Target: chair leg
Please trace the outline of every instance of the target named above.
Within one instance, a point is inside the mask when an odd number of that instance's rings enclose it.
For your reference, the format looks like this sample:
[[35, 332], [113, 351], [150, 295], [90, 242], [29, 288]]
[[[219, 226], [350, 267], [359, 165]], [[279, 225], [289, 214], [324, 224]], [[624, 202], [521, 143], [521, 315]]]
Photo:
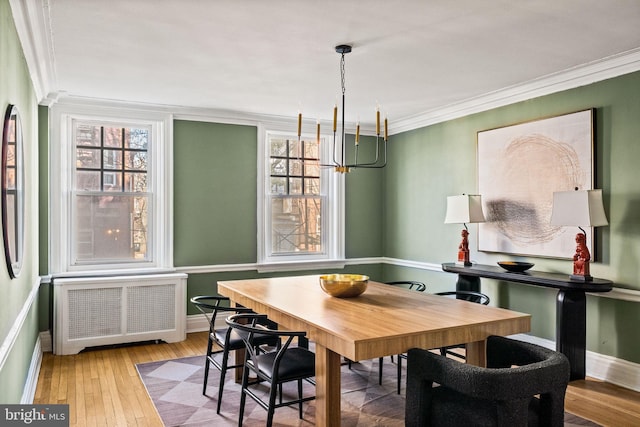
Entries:
[[278, 385], [282, 385], [280, 384], [276, 385], [272, 382], [270, 390], [268, 407], [267, 420], [266, 427], [271, 427], [273, 423], [273, 419], [275, 410], [275, 403], [277, 390], [279, 389]]
[[382, 385], [383, 366], [383, 357], [380, 357], [379, 360], [379, 384]]
[[397, 395], [401, 394], [401, 386], [402, 366], [402, 357], [398, 354], [397, 361]]
[[245, 364], [243, 364], [243, 370], [241, 390], [241, 395], [239, 413], [239, 418], [238, 427], [242, 427], [246, 398], [246, 393], [245, 391], [248, 386], [249, 370], [246, 366], [246, 357], [245, 360]]
[[203, 384], [203, 389], [202, 394], [204, 395], [206, 394], [206, 390], [210, 365], [209, 357], [211, 356], [212, 346], [212, 342], [210, 338], [208, 341], [206, 356], [205, 361], [205, 368]]
[[303, 402], [302, 404], [303, 390], [302, 379], [299, 379], [298, 382], [298, 389], [299, 409], [299, 418], [302, 419], [303, 417], [303, 407], [302, 409]]
[[220, 414], [221, 404], [222, 399], [225, 380], [228, 362], [229, 352], [225, 346], [222, 359], [218, 394], [217, 410], [217, 414]]

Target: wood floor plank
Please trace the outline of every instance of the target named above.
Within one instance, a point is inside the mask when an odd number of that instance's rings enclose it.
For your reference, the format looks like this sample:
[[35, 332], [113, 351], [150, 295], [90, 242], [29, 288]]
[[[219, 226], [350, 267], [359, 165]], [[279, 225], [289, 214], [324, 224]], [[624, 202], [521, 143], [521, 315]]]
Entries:
[[[70, 426], [84, 427], [105, 426], [127, 427], [131, 426], [160, 427], [162, 424], [134, 366], [140, 363], [192, 356], [204, 354], [207, 342], [207, 332], [189, 333], [186, 341], [170, 344], [150, 344], [83, 352], [72, 356], [56, 356], [49, 353], [44, 354], [35, 395], [34, 403], [70, 403]], [[570, 383], [566, 394], [565, 407], [567, 411], [607, 427], [640, 426], [640, 393], [594, 379], [588, 378]]]

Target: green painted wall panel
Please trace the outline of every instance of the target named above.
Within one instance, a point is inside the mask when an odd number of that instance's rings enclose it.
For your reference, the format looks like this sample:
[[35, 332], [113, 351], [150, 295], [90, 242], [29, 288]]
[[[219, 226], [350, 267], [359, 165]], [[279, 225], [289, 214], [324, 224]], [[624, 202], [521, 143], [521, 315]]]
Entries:
[[176, 266], [189, 266], [223, 264], [252, 263], [256, 262], [257, 156], [257, 127], [176, 120], [174, 124], [174, 262]]
[[[604, 190], [605, 208], [611, 225], [596, 230], [599, 261], [592, 264], [593, 276], [613, 280], [618, 287], [640, 290], [640, 202], [640, 187], [637, 180], [637, 167], [640, 157], [640, 71], [604, 81], [396, 135], [391, 138], [390, 164], [385, 173], [385, 256], [439, 264], [455, 260], [461, 225], [443, 224], [447, 196], [472, 192], [477, 189], [476, 152], [476, 138], [479, 131], [596, 107], [596, 187]], [[597, 297], [589, 297], [587, 346], [589, 350], [640, 363], [640, 347], [636, 346], [637, 338], [627, 325], [638, 324], [638, 304]], [[495, 294], [494, 302], [502, 306], [533, 314], [532, 334], [549, 339], [555, 338], [555, 292], [544, 289], [483, 280], [483, 287]], [[470, 224], [472, 260], [486, 265], [503, 259], [517, 258], [505, 254], [477, 252], [477, 226]], [[530, 257], [536, 269], [571, 274], [571, 261]], [[446, 273], [434, 273], [432, 280], [439, 286], [444, 284]]]
[[[31, 168], [38, 156], [37, 132], [38, 114], [34, 90], [14, 24], [10, 6], [8, 0], [0, 0], [0, 109], [3, 119], [8, 104], [17, 105], [21, 118], [24, 147], [25, 187], [25, 247], [23, 255], [23, 264], [17, 279], [10, 279], [4, 259], [3, 247], [0, 243], [0, 281], [2, 296], [0, 300], [0, 347], [7, 351], [5, 362], [0, 368], [0, 403], [20, 403], [38, 332], [38, 307], [37, 302], [28, 307], [31, 289], [38, 284], [38, 174], [37, 168]], [[27, 312], [23, 320], [21, 316], [23, 309]], [[15, 326], [19, 326], [16, 331], [11, 329]]]

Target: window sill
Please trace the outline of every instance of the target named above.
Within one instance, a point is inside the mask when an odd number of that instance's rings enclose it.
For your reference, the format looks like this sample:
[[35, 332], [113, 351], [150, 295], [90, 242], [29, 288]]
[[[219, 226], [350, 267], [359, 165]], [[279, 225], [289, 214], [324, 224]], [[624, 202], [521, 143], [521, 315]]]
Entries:
[[298, 261], [276, 262], [272, 262], [260, 264], [257, 265], [257, 271], [260, 273], [286, 271], [315, 270], [316, 269], [343, 269], [347, 263], [343, 258], [339, 260], [316, 260]]

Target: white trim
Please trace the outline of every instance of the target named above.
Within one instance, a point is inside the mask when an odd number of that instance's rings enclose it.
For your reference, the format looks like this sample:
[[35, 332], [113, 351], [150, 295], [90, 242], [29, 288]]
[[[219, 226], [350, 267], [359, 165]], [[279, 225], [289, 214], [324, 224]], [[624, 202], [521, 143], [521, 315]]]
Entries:
[[[636, 391], [640, 391], [640, 364], [635, 363], [590, 351], [586, 351], [586, 376], [600, 380], [626, 388]], [[552, 350], [556, 350], [556, 343], [553, 341], [526, 334], [518, 334], [509, 337], [538, 345]]]
[[[272, 253], [271, 233], [273, 225], [271, 214], [270, 204], [273, 197], [270, 193], [270, 175], [269, 164], [270, 160], [269, 143], [271, 137], [279, 138], [284, 137], [292, 139], [297, 137], [289, 130], [283, 130], [281, 124], [272, 123], [268, 126], [260, 122], [258, 126], [257, 145], [257, 219], [257, 249], [258, 271], [265, 272], [296, 270], [303, 270], [313, 268], [342, 268], [344, 264], [345, 237], [344, 224], [345, 219], [344, 196], [345, 179], [343, 174], [335, 174], [331, 168], [320, 168], [321, 193], [319, 196], [322, 200], [321, 217], [322, 239], [323, 253], [277, 254]], [[321, 144], [320, 159], [326, 163], [330, 163], [332, 144]], [[303, 137], [315, 140], [316, 134], [308, 132], [306, 128]], [[322, 138], [331, 139], [330, 135], [324, 134]]]
[[438, 108], [394, 121], [390, 128], [390, 134], [395, 134], [459, 118], [523, 101], [587, 85], [640, 70], [640, 47], [625, 52], [542, 77], [505, 88], [454, 104]]
[[41, 350], [43, 353], [46, 352], [52, 352], [53, 350], [53, 346], [52, 333], [50, 330], [46, 330], [39, 333], [39, 338]]
[[15, 25], [29, 71], [37, 101], [41, 102], [45, 100], [48, 93], [58, 85], [55, 71], [55, 56], [53, 51], [52, 36], [50, 22], [50, 13], [49, 0], [9, 0]]
[[34, 284], [21, 309], [17, 315], [13, 323], [0, 347], [0, 372], [3, 369], [7, 359], [13, 348], [24, 326], [26, 320], [32, 307], [38, 296], [40, 284], [38, 279]]
[[38, 337], [35, 344], [27, 377], [23, 390], [23, 392], [20, 403], [23, 404], [32, 404], [36, 393], [38, 379], [43, 357], [43, 350], [42, 350], [40, 338]]
[[150, 191], [153, 202], [152, 217], [150, 221], [152, 229], [151, 251], [152, 261], [143, 263], [137, 263], [104, 265], [104, 271], [124, 270], [129, 274], [152, 270], [171, 269], [173, 261], [173, 160], [173, 116], [161, 110], [133, 108], [119, 104], [110, 103], [80, 102], [75, 99], [64, 99], [51, 108], [50, 127], [51, 149], [49, 159], [50, 180], [49, 217], [51, 237], [49, 251], [49, 270], [55, 274], [79, 271], [86, 275], [90, 267], [93, 275], [100, 265], [89, 266], [71, 265], [71, 242], [68, 236], [72, 229], [71, 221], [72, 204], [71, 185], [73, 168], [69, 166], [72, 158], [72, 148], [69, 143], [73, 119], [108, 121], [143, 124], [152, 127], [152, 142], [149, 150], [151, 161], [150, 166], [152, 187]]

